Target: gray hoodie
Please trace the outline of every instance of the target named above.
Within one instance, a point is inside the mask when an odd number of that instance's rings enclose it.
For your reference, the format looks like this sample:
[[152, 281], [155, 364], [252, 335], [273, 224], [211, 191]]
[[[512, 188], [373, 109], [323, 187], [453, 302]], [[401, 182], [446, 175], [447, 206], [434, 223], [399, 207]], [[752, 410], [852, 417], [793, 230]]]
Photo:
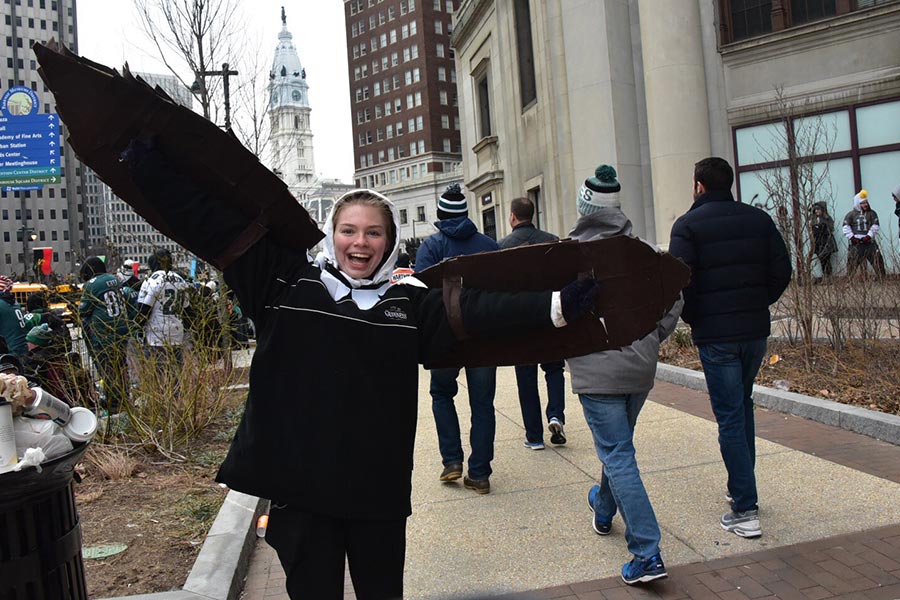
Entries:
[[[570, 370], [573, 393], [582, 394], [618, 395], [648, 392], [653, 387], [660, 342], [674, 330], [683, 306], [683, 301], [680, 296], [669, 312], [659, 323], [656, 330], [625, 348], [600, 352], [566, 360]], [[633, 225], [619, 208], [605, 207], [593, 213], [579, 218], [570, 233], [571, 238], [581, 241], [604, 239], [622, 235], [631, 235]]]

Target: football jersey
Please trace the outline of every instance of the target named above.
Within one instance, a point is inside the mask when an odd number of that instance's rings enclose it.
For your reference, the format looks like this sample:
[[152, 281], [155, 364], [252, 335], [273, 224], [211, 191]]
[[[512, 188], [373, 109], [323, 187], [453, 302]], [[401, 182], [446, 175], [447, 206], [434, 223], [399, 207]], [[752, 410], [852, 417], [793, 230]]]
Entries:
[[189, 286], [180, 275], [173, 271], [168, 272], [161, 270], [155, 272], [147, 279], [143, 283], [138, 294], [138, 304], [153, 307], [145, 325], [145, 341], [150, 346], [181, 345], [184, 337], [184, 326], [182, 320], [183, 310], [189, 306], [189, 300], [187, 291]]

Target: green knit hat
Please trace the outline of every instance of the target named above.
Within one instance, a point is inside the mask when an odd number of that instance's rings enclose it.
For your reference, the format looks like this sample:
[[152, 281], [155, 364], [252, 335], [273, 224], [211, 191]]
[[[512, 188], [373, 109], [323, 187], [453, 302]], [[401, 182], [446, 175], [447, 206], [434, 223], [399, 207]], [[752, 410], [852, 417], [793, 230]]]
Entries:
[[53, 335], [48, 324], [44, 323], [31, 329], [26, 336], [26, 341], [39, 346], [45, 346], [51, 342]]
[[605, 207], [620, 207], [618, 198], [606, 196], [620, 191], [621, 187], [615, 170], [612, 166], [603, 164], [597, 167], [594, 176], [588, 178], [580, 188], [576, 202], [579, 214], [587, 215]]

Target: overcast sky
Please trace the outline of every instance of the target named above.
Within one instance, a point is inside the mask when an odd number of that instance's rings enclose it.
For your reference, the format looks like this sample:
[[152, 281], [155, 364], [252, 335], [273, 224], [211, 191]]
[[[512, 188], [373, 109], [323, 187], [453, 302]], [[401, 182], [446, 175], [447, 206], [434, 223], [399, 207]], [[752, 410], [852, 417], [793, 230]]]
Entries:
[[[308, 77], [316, 171], [320, 176], [352, 182], [353, 166], [352, 132], [348, 84], [343, 4], [340, 0], [240, 0], [241, 17], [248, 44], [261, 46], [265, 63], [270, 69], [281, 26], [281, 5], [287, 10], [287, 25]], [[117, 68], [127, 61], [132, 71], [170, 73], [154, 55], [151, 44], [141, 30], [132, 0], [79, 0], [77, 6], [79, 53], [92, 60]], [[182, 78], [189, 81], [193, 80], [185, 73]]]

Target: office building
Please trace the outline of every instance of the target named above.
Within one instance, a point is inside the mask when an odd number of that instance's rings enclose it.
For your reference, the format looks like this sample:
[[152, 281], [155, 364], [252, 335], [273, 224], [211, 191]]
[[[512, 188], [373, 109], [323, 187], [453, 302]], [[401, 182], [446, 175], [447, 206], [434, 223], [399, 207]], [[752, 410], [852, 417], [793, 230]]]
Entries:
[[[454, 12], [460, 0], [344, 0], [356, 183], [360, 187], [369, 187], [384, 193], [396, 203], [400, 211], [402, 239], [426, 237], [435, 232], [436, 201], [447, 185], [462, 182], [460, 132], [455, 64], [450, 42]], [[484, 230], [492, 236], [492, 228]]]

